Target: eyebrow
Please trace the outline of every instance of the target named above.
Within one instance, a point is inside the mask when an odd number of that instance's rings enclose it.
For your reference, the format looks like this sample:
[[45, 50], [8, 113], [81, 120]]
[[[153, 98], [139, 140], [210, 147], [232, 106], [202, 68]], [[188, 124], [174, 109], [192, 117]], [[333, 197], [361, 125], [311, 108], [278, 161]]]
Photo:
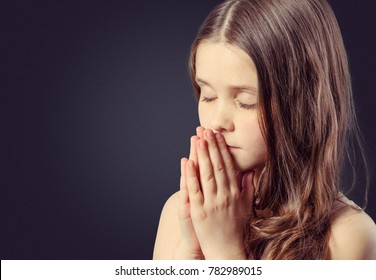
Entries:
[[[244, 85], [237, 85], [235, 86], [230, 86], [230, 88], [239, 91], [246, 91], [250, 93], [250, 94], [257, 95], [257, 89], [255, 87]], [[197, 84], [201, 84], [206, 85], [210, 87], [212, 87], [209, 82], [206, 81], [200, 78], [196, 78], [195, 80]]]

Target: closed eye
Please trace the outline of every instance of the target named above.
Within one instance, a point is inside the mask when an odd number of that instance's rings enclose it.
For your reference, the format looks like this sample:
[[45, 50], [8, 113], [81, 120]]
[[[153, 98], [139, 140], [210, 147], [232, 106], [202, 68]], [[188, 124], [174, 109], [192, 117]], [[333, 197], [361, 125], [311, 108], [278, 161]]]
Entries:
[[204, 102], [208, 103], [216, 99], [214, 98], [202, 97], [201, 101]]
[[256, 108], [257, 104], [256, 103], [254, 104], [247, 104], [239, 102], [239, 104], [240, 108], [244, 109], [249, 110]]

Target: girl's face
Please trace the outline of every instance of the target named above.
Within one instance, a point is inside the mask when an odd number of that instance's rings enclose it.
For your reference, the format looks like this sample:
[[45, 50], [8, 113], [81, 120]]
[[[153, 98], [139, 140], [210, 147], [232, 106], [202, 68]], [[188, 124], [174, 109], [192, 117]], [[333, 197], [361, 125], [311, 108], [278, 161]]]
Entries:
[[264, 165], [266, 160], [267, 150], [266, 144], [260, 129], [257, 106], [258, 92], [258, 85], [257, 72], [254, 64], [251, 58], [242, 50], [238, 47], [224, 42], [216, 42], [206, 41], [201, 43], [198, 47], [196, 55], [196, 81], [200, 88], [200, 96], [198, 108], [201, 126], [211, 129], [222, 134], [225, 139], [233, 159], [235, 167], [238, 172], [261, 169]]

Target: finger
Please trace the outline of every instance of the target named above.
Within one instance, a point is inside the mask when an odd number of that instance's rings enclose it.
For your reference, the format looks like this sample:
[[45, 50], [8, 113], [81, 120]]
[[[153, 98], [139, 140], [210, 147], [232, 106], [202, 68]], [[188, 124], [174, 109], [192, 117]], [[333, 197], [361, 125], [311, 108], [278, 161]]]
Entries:
[[182, 235], [186, 240], [190, 241], [194, 240], [195, 236], [194, 228], [192, 222], [190, 208], [189, 197], [186, 182], [186, 171], [187, 159], [182, 157], [181, 162], [181, 169], [180, 190], [179, 195], [180, 203], [178, 209], [178, 213], [181, 231]]
[[217, 194], [220, 193], [224, 194], [225, 193], [229, 191], [229, 184], [226, 171], [225, 168], [222, 158], [221, 154], [217, 145], [216, 139], [215, 135], [212, 130], [205, 130], [204, 133], [204, 137], [208, 144], [208, 148], [209, 154], [210, 159], [214, 173], [215, 180], [217, 189]]
[[189, 198], [186, 183], [186, 164], [188, 160], [186, 158], [182, 158], [181, 161], [181, 167], [180, 186], [180, 191], [179, 195], [181, 204], [188, 204], [189, 202]]
[[196, 135], [201, 139], [203, 139], [203, 133], [205, 129], [204, 127], [200, 126], [196, 128]]
[[179, 213], [178, 211], [180, 221], [182, 226], [185, 226], [186, 221], [190, 219], [190, 212], [189, 197], [186, 182], [186, 173], [185, 168], [186, 170], [186, 164], [188, 160], [186, 158], [182, 158], [181, 161], [181, 171], [180, 184], [179, 201], [180, 199], [179, 208]]
[[254, 175], [254, 171], [250, 171], [245, 173], [242, 180], [242, 190], [241, 195], [245, 205], [247, 206], [248, 210], [252, 209], [254, 196], [254, 186], [253, 181]]
[[[183, 158], [181, 159], [181, 163], [180, 167], [181, 165], [180, 171], [181, 169], [181, 178], [186, 176], [186, 169], [185, 167], [188, 160], [187, 158]], [[182, 184], [181, 185], [182, 187]]]
[[193, 160], [197, 166], [198, 159], [197, 156], [197, 150], [196, 145], [197, 147], [197, 140], [200, 139], [196, 136], [192, 136], [190, 139], [190, 151], [189, 160]]
[[197, 145], [197, 142], [199, 138], [197, 136], [193, 136], [191, 137], [190, 146], [190, 151], [189, 160], [193, 160], [195, 164], [196, 168], [197, 176], [199, 179], [200, 175], [198, 165]]
[[196, 169], [194, 162], [190, 160], [188, 160], [186, 164], [186, 182], [188, 191], [189, 199], [192, 208], [193, 207], [201, 207], [204, 201], [203, 193], [201, 191], [199, 180], [197, 176]]
[[227, 173], [228, 183], [230, 187], [230, 190], [234, 192], [238, 192], [239, 190], [239, 186], [238, 181], [236, 177], [236, 172], [234, 167], [232, 158], [228, 150], [227, 146], [223, 137], [220, 133], [215, 133], [216, 138], [218, 147], [219, 150]]
[[216, 193], [216, 181], [214, 172], [208, 149], [208, 145], [206, 140], [200, 139], [197, 143], [198, 158], [200, 175], [200, 180], [203, 194], [205, 198], [205, 199]]
[[236, 176], [237, 183], [240, 188], [240, 190], [242, 189], [242, 185], [243, 175], [246, 173], [244, 172], [238, 172], [237, 171]]

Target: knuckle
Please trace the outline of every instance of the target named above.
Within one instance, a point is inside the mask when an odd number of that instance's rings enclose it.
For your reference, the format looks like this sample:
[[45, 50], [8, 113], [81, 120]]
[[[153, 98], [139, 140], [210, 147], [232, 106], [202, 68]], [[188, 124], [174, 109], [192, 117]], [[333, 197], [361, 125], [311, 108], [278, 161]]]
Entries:
[[226, 195], [221, 195], [220, 197], [219, 195], [217, 202], [217, 206], [220, 208], [226, 208], [230, 205], [231, 201], [231, 200], [230, 196]]
[[231, 173], [231, 176], [235, 176], [236, 177], [237, 172], [233, 164], [231, 163], [230, 162], [227, 166], [227, 168], [230, 175]]
[[241, 195], [239, 191], [238, 192], [238, 187], [236, 190], [232, 192], [232, 196], [233, 200], [237, 201], [240, 200]]
[[189, 186], [189, 190], [191, 193], [192, 194], [196, 194], [200, 192], [200, 189], [198, 185], [194, 184], [193, 184]]
[[210, 182], [214, 181], [215, 178], [213, 173], [211, 172], [206, 175], [206, 179], [209, 183]]
[[207, 214], [206, 212], [202, 210], [197, 210], [199, 211], [192, 211], [191, 216], [193, 220], [200, 221], [205, 220], [207, 218]]
[[225, 172], [225, 168], [223, 164], [221, 162], [216, 165], [216, 170], [220, 173], [224, 173]]
[[235, 167], [234, 166], [232, 162], [229, 162], [228, 167], [228, 168], [231, 172], [236, 173]]
[[200, 190], [197, 186], [193, 186], [195, 187], [192, 187], [191, 192], [192, 190], [192, 194], [196, 195], [197, 194], [201, 191]]

